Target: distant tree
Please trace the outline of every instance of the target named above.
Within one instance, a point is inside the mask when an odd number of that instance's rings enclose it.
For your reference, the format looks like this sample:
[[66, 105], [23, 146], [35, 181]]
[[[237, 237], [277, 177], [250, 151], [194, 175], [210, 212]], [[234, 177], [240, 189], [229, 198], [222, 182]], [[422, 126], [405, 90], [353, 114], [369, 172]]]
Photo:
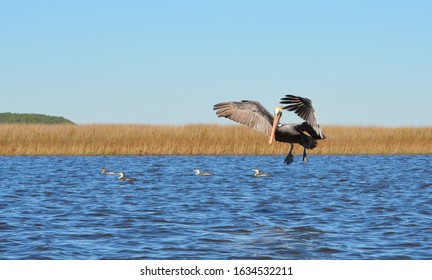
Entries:
[[24, 114], [12, 113], [9, 112], [5, 113], [0, 113], [0, 124], [75, 124], [69, 120], [62, 117], [43, 115], [45, 114]]

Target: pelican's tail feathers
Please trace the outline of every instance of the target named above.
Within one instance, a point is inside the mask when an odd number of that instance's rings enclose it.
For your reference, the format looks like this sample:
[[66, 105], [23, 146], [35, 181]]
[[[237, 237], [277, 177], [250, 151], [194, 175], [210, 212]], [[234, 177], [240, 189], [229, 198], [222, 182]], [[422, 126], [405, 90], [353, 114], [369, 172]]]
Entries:
[[312, 149], [311, 150], [317, 147], [318, 141], [311, 137], [306, 137], [306, 141], [305, 141], [303, 146], [308, 149]]

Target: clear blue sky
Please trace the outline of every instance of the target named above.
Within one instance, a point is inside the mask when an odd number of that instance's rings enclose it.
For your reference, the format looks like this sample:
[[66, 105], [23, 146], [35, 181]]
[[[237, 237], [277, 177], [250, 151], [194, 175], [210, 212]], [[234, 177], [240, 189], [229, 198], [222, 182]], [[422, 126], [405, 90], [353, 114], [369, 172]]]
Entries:
[[[95, 123], [145, 123], [152, 124], [231, 123], [215, 117], [212, 105], [219, 102], [245, 99], [258, 100], [271, 111], [283, 95], [290, 93], [311, 98], [317, 110], [319, 121], [323, 124], [407, 126], [432, 126], [432, 1], [222, 1], [105, 1], [0, 1], [0, 112], [39, 113], [66, 117], [80, 124]], [[283, 116], [283, 122], [297, 121], [292, 112]]]

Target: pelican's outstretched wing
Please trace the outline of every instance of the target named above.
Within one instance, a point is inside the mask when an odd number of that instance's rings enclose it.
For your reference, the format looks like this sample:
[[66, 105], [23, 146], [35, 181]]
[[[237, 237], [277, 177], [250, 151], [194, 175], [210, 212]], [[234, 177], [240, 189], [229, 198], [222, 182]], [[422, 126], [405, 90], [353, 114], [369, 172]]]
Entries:
[[317, 116], [316, 118], [315, 110], [310, 99], [292, 95], [287, 95], [281, 99], [280, 104], [289, 104], [282, 108], [290, 111], [294, 111], [296, 114], [307, 122], [315, 133], [308, 133], [315, 138], [320, 139], [325, 139], [325, 136], [318, 123]]
[[257, 131], [264, 133], [268, 136], [271, 136], [272, 125], [274, 118], [269, 111], [264, 108], [259, 102], [253, 101], [244, 100], [240, 102], [224, 102], [214, 105], [213, 109], [216, 110], [217, 117], [224, 117], [245, 125]]

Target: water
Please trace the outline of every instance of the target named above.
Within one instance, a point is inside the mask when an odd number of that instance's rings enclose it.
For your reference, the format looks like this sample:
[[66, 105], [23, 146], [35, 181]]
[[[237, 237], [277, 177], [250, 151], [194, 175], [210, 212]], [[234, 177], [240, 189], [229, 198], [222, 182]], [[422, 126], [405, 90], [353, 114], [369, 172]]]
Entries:
[[[310, 164], [302, 163], [299, 155], [291, 166], [283, 165], [283, 156], [147, 156], [140, 157], [0, 157], [0, 259], [432, 259], [432, 156], [310, 156]], [[100, 175], [100, 167], [121, 171], [138, 179], [133, 183], [116, 180], [117, 175]], [[211, 177], [196, 177], [192, 170], [197, 167], [216, 174]], [[253, 167], [271, 173], [272, 177], [252, 178]]]

